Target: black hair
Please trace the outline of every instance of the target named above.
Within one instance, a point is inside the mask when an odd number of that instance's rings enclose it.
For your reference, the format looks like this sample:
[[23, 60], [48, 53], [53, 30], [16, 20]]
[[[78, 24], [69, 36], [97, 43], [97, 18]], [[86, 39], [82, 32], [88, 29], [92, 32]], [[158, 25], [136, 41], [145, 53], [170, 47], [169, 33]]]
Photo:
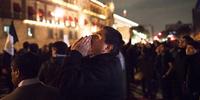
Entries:
[[66, 53], [68, 49], [68, 47], [66, 43], [62, 41], [58, 41], [54, 43], [53, 42], [52, 47], [53, 47], [57, 49], [56, 52], [58, 54], [66, 54]]
[[105, 43], [110, 44], [114, 45], [113, 46], [113, 49], [111, 51], [112, 54], [117, 55], [122, 47], [124, 43], [124, 41], [122, 39], [121, 33], [113, 28], [109, 26], [104, 26], [103, 29], [105, 33]]
[[181, 38], [185, 39], [186, 43], [190, 43], [195, 41], [188, 35], [185, 35]]
[[17, 54], [14, 58], [12, 62], [13, 66], [14, 66], [19, 69], [21, 79], [23, 80], [24, 79], [33, 78], [37, 77], [37, 76], [40, 66], [39, 55], [38, 57], [35, 53], [31, 52], [27, 52], [25, 53]]
[[29, 45], [30, 51], [34, 53], [38, 53], [39, 49], [39, 47], [37, 43], [33, 43]]
[[29, 42], [27, 41], [26, 40], [23, 44], [23, 48], [26, 49], [30, 48], [29, 47]]

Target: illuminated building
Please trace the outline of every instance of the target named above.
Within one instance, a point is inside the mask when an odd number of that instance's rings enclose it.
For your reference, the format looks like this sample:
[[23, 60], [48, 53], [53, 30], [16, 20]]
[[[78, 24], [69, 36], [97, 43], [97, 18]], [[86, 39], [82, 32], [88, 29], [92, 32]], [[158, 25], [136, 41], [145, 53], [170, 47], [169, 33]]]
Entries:
[[200, 32], [200, 1], [198, 0], [197, 1], [195, 8], [193, 10], [193, 24], [194, 30], [196, 33]]
[[96, 0], [0, 0], [0, 51], [2, 51], [5, 41], [7, 35], [6, 35], [9, 30], [8, 26], [10, 25], [12, 20], [14, 21], [15, 27], [19, 38], [19, 42], [14, 46], [18, 49], [22, 47], [23, 42], [27, 41], [31, 43], [38, 43], [40, 47], [46, 44], [59, 40], [63, 40], [69, 44], [70, 44], [75, 40], [82, 36], [88, 35], [96, 31], [103, 25], [112, 25], [113, 20], [111, 12], [108, 6]]
[[116, 14], [112, 15], [114, 16], [114, 22], [113, 27], [119, 31], [120, 31], [120, 32], [122, 35], [122, 37], [125, 43], [128, 43], [130, 37], [129, 28], [130, 28], [134, 26], [138, 26], [139, 24], [132, 21], [126, 18]]

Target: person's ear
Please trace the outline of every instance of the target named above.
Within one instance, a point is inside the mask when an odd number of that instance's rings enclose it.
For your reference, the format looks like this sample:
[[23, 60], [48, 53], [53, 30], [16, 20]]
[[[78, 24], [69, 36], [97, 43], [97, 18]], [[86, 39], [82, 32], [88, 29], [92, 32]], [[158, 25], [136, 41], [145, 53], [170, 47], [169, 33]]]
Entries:
[[103, 53], [108, 53], [113, 49], [113, 45], [109, 44], [107, 44], [104, 46]]

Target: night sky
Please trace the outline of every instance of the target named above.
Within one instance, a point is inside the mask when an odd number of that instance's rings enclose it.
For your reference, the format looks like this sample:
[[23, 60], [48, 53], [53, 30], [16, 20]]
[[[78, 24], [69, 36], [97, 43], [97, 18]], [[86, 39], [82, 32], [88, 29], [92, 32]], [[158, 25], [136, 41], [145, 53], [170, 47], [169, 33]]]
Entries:
[[[183, 22], [184, 23], [192, 23], [192, 10], [195, 6], [196, 2], [196, 0], [113, 0], [115, 5], [115, 13], [120, 14], [118, 15], [123, 15], [123, 10], [126, 9], [127, 11], [127, 18], [132, 20], [140, 24], [150, 24], [154, 26], [155, 33], [156, 32], [158, 32], [164, 30], [166, 24], [170, 24], [175, 23], [179, 20]], [[98, 0], [101, 1], [106, 1], [104, 0]]]

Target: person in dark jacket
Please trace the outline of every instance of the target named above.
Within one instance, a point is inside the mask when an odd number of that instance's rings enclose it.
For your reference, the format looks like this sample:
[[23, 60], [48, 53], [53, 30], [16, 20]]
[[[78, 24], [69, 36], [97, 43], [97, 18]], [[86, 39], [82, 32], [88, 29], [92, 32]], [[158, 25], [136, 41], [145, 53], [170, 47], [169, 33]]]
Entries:
[[174, 64], [175, 78], [176, 78], [174, 83], [175, 85], [175, 92], [174, 92], [176, 96], [176, 99], [179, 100], [187, 100], [186, 95], [186, 91], [184, 90], [186, 83], [186, 74], [187, 62], [186, 47], [188, 42], [193, 40], [191, 39], [187, 36], [184, 36], [180, 38], [178, 43], [178, 47], [175, 52], [176, 52], [175, 55]]
[[173, 89], [174, 75], [173, 68], [174, 70], [173, 61], [172, 55], [169, 52], [167, 48], [167, 47], [166, 43], [163, 43], [159, 45], [156, 50], [157, 54], [156, 60], [155, 62], [158, 74], [161, 81], [161, 87], [163, 98], [163, 100], [174, 100]]
[[40, 69], [39, 75], [39, 79], [46, 84], [49, 85], [56, 87], [55, 85], [57, 81], [58, 75], [61, 71], [64, 59], [66, 57], [66, 53], [68, 48], [67, 44], [62, 41], [59, 41], [55, 42], [52, 46], [52, 57], [50, 58], [51, 59], [43, 63], [41, 68]]
[[0, 100], [61, 100], [60, 97], [61, 97], [57, 89], [44, 85], [37, 77], [38, 72], [39, 68], [40, 65], [39, 60], [37, 55], [31, 52], [25, 52], [27, 53], [17, 55], [14, 59], [12, 63], [12, 81], [16, 88], [15, 90]]
[[124, 100], [125, 98], [125, 92], [123, 84], [123, 73], [121, 65], [119, 59], [117, 58], [117, 54], [119, 54], [120, 49], [123, 44], [123, 42], [121, 34], [116, 30], [110, 27], [106, 26], [102, 28], [102, 30], [95, 33], [91, 36], [86, 37], [82, 38], [72, 46], [71, 47], [70, 56], [65, 59], [64, 65], [64, 69], [60, 76], [61, 80], [59, 87], [63, 96], [65, 97], [65, 100]]
[[195, 42], [188, 43], [187, 46], [186, 50], [186, 54], [188, 57], [188, 61], [187, 59], [188, 64], [188, 68], [187, 72], [188, 82], [187, 81], [188, 85], [190, 94], [190, 99], [188, 100], [199, 100], [200, 96], [200, 60], [199, 62], [200, 58], [200, 54], [199, 49], [200, 51], [199, 44], [200, 43], [193, 41]]

